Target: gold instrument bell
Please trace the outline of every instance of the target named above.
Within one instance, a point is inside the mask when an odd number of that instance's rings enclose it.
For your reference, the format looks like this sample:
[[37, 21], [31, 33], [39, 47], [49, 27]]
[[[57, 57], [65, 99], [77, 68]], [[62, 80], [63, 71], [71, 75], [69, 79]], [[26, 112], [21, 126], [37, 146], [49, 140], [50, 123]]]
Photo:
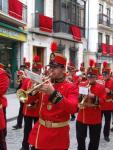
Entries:
[[19, 100], [20, 101], [23, 103], [26, 103], [28, 99], [29, 94], [32, 94], [33, 92], [37, 93], [40, 87], [44, 84], [50, 80], [50, 76], [47, 76], [45, 79], [45, 81], [39, 84], [37, 84], [30, 89], [29, 89], [26, 91], [22, 89], [17, 90], [17, 93], [16, 93]]

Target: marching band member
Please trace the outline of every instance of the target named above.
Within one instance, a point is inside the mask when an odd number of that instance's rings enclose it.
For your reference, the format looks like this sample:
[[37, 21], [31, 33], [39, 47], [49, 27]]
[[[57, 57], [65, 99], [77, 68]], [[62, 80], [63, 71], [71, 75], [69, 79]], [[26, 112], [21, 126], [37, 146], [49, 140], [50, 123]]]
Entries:
[[[18, 85], [17, 90], [21, 88], [23, 82], [23, 78], [25, 78], [25, 73], [23, 72], [25, 69], [30, 70], [30, 62], [26, 62], [26, 58], [24, 56], [23, 61], [23, 65], [20, 66], [20, 71], [17, 71], [17, 77], [16, 81], [17, 85]], [[23, 102], [20, 101], [19, 113], [18, 114], [17, 120], [17, 124], [13, 126], [13, 130], [21, 129], [22, 127], [23, 115], [23, 111], [22, 113], [23, 109]]]
[[112, 70], [108, 67], [108, 63], [107, 62], [103, 62], [103, 67], [102, 72], [103, 78], [105, 82], [105, 87], [107, 95], [105, 103], [103, 103], [101, 107], [102, 113], [102, 117], [104, 114], [105, 120], [105, 122], [103, 130], [104, 138], [108, 143], [110, 140], [109, 136], [110, 132], [111, 115], [111, 113], [113, 110], [113, 80], [110, 76], [110, 71]]
[[[19, 150], [29, 150], [29, 145], [28, 140], [29, 134], [33, 126], [38, 119], [39, 115], [39, 105], [40, 107], [39, 99], [39, 95], [41, 95], [37, 93], [33, 94], [35, 93], [30, 93], [32, 94], [28, 96], [28, 100], [24, 103], [23, 109], [24, 121], [24, 134], [22, 144], [22, 148]], [[35, 73], [40, 75], [41, 73], [42, 65], [39, 61], [39, 56], [35, 55], [37, 56], [34, 56], [32, 67], [32, 71], [35, 72]], [[24, 85], [28, 87], [26, 88], [29, 89], [33, 87], [34, 85], [34, 81], [33, 81], [29, 79], [27, 83]], [[26, 90], [25, 88], [24, 90]]]
[[[3, 111], [3, 105], [4, 97], [4, 93], [5, 95], [8, 89], [9, 85], [9, 83], [10, 83], [8, 75], [5, 70], [1, 67], [0, 68], [0, 149], [3, 150], [7, 150], [6, 142], [5, 137], [6, 139], [6, 133], [3, 131], [6, 131], [6, 124], [5, 115]], [[4, 65], [0, 63], [0, 66], [2, 66]], [[6, 99], [5, 100], [6, 102]]]
[[78, 95], [78, 91], [76, 87], [72, 84], [68, 82], [65, 80], [66, 58], [61, 54], [55, 53], [56, 45], [56, 43], [52, 43], [51, 49], [53, 53], [50, 55], [49, 72], [51, 75], [51, 82], [49, 81], [44, 84], [40, 87], [41, 96], [42, 96], [40, 100], [41, 104], [39, 112], [39, 120], [35, 125], [32, 130], [29, 137], [29, 143], [34, 147], [31, 149], [40, 150], [56, 150], [54, 149], [67, 150], [69, 147], [69, 126], [68, 122], [70, 118], [70, 114], [71, 114], [75, 113], [77, 109]]
[[88, 150], [98, 150], [100, 137], [101, 127], [101, 111], [100, 106], [105, 100], [106, 94], [105, 89], [103, 85], [96, 82], [96, 81], [98, 74], [98, 69], [94, 67], [93, 68], [94, 61], [92, 60], [90, 60], [89, 64], [90, 66], [87, 71], [87, 75], [88, 83], [87, 81], [83, 84], [86, 84], [84, 88], [83, 87], [79, 87], [79, 94], [80, 92], [79, 99], [79, 107], [76, 124], [76, 134], [78, 145], [78, 150], [85, 150], [86, 148], [85, 142], [87, 135], [87, 129], [89, 126], [89, 136], [90, 140], [88, 148]]
[[[23, 102], [20, 101], [19, 113], [18, 114], [17, 120], [17, 124], [13, 126], [14, 131], [15, 130], [23, 128], [22, 127], [23, 115], [22, 110], [23, 112]], [[23, 83], [25, 78], [25, 72], [23, 70], [19, 70], [18, 72], [17, 70], [17, 77], [16, 82], [18, 85], [17, 91], [19, 89], [21, 89]]]
[[[67, 66], [67, 69], [68, 73], [66, 77], [67, 81], [72, 82], [70, 83], [74, 84], [78, 85], [78, 76], [76, 76], [76, 69], [74, 64], [70, 61]], [[74, 121], [75, 119], [75, 114], [72, 114], [71, 117], [71, 119], [69, 120]]]

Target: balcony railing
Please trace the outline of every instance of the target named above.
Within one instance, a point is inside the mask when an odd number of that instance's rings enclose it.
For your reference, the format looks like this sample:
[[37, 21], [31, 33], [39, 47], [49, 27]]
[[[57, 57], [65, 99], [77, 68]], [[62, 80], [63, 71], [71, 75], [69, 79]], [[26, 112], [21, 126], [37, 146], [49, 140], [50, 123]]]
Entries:
[[[5, 0], [0, 0], [0, 11], [1, 11], [1, 13], [3, 13], [4, 15], [10, 16], [8, 12], [8, 1]], [[18, 21], [21, 21], [25, 23], [27, 22], [27, 6], [23, 4], [22, 4], [22, 20], [20, 20], [14, 17], [13, 18], [17, 19]], [[11, 17], [12, 17], [12, 16]]]
[[100, 24], [113, 28], [113, 19], [112, 19], [106, 15], [104, 14], [99, 14], [99, 24]]
[[[102, 43], [98, 43], [98, 53], [101, 53], [102, 55], [113, 56], [113, 45], [106, 44]], [[104, 46], [101, 45], [104, 44]]]
[[[70, 23], [59, 20], [58, 21], [54, 21], [53, 26], [54, 33], [55, 32], [61, 32], [71, 34], [70, 26], [74, 24], [70, 24]], [[84, 37], [85, 35], [85, 28], [81, 27], [79, 27], [81, 31], [81, 36]]]
[[[57, 33], [60, 32], [65, 33], [72, 34], [70, 28], [71, 25], [75, 25], [67, 22], [66, 22], [58, 20], [59, 21], [53, 21], [53, 32]], [[39, 16], [40, 14], [39, 13], [35, 13], [35, 15], [33, 12], [32, 17], [32, 27], [35, 28], [33, 27], [38, 28], [39, 28], [39, 23], [40, 25], [39, 21], [40, 22]], [[81, 31], [81, 37], [85, 37], [85, 28], [81, 27], [79, 27]]]

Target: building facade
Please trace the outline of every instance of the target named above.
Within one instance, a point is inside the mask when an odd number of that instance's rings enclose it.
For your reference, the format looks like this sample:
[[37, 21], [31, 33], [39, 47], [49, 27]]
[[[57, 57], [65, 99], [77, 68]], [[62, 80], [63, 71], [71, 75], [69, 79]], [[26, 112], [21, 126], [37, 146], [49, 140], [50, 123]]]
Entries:
[[87, 0], [86, 3], [86, 31], [87, 47], [86, 51], [84, 53], [84, 61], [86, 62], [86, 66], [88, 65], [88, 61], [91, 57], [92, 58], [97, 62], [101, 70], [102, 66], [103, 61], [107, 61], [112, 69], [113, 65], [113, 0]]
[[11, 83], [10, 88], [14, 88], [15, 86], [15, 77], [16, 71], [19, 67], [22, 61], [22, 57], [24, 42], [26, 42], [27, 38], [27, 35], [25, 31], [24, 30], [24, 26], [26, 26], [27, 22], [27, 17], [26, 15], [27, 11], [27, 7], [26, 2], [17, 0], [0, 0], [0, 63], [3, 63], [11, 74]]
[[24, 57], [25, 55], [32, 64], [33, 56], [37, 54], [40, 56], [40, 60], [43, 64], [44, 66], [48, 64], [49, 62], [49, 56], [51, 52], [50, 47], [52, 42], [54, 41], [57, 43], [59, 52], [64, 54], [67, 58], [68, 62], [71, 61], [79, 68], [80, 65], [83, 61], [83, 55], [84, 45], [86, 45], [85, 34], [85, 2], [82, 0], [48, 0], [50, 1], [44, 0], [29, 0], [28, 2], [27, 0], [28, 12], [28, 22], [27, 29], [29, 33], [28, 36], [28, 40], [26, 44], [24, 44]]

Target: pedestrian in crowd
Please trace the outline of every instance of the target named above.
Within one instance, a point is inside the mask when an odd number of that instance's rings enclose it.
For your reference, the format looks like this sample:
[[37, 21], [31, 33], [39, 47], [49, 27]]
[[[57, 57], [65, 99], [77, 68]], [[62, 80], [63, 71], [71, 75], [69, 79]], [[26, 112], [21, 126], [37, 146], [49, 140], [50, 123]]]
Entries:
[[[70, 61], [67, 66], [67, 69], [68, 73], [66, 79], [67, 77], [67, 80], [73, 84], [79, 85], [78, 84], [78, 76], [76, 76], [76, 68], [74, 64], [75, 63], [73, 63]], [[71, 119], [69, 120], [74, 121], [75, 119], [75, 114], [72, 114], [71, 117]]]
[[[23, 128], [22, 127], [23, 115], [22, 110], [23, 112], [23, 102], [19, 101], [20, 103], [19, 112], [17, 117], [17, 121], [16, 125], [13, 126], [14, 131], [15, 130]], [[25, 77], [25, 74], [23, 70], [19, 70], [18, 72], [17, 70], [17, 77], [16, 82], [18, 86], [17, 89], [18, 90], [22, 87], [22, 83]], [[21, 66], [20, 67], [21, 69]]]
[[111, 69], [109, 67], [107, 62], [104, 62], [103, 65], [102, 73], [104, 81], [105, 81], [105, 87], [107, 95], [106, 100], [106, 102], [102, 104], [101, 108], [102, 112], [102, 118], [104, 115], [105, 121], [105, 122], [103, 130], [104, 137], [105, 141], [109, 142], [110, 140], [109, 136], [110, 134], [110, 128], [111, 118], [111, 114], [113, 110], [113, 80], [110, 75], [110, 73]]
[[[89, 140], [88, 150], [98, 150], [100, 137], [101, 127], [101, 111], [100, 107], [101, 103], [104, 103], [106, 97], [106, 93], [105, 88], [103, 85], [96, 82], [98, 74], [98, 70], [95, 66], [94, 68], [94, 61], [92, 60], [90, 60], [89, 64], [90, 66], [87, 71], [87, 80], [84, 82], [83, 80], [82, 86], [83, 86], [82, 88], [80, 84], [79, 87], [79, 103], [78, 107], [79, 107], [78, 113], [76, 121], [76, 135], [78, 146], [78, 150], [86, 150], [86, 145], [85, 141], [87, 136], [87, 130], [89, 127], [89, 134], [90, 142]], [[83, 84], [83, 82], [84, 83], [84, 87]]]
[[[23, 79], [25, 77], [21, 71], [21, 69], [23, 72], [25, 69], [30, 70], [30, 62], [26, 62], [26, 58], [23, 58], [23, 65], [21, 65], [19, 70], [20, 70], [19, 72], [18, 70], [17, 73], [17, 77], [16, 82], [18, 86], [17, 89], [18, 90], [21, 88]], [[21, 129], [22, 128], [23, 116], [23, 111], [22, 113], [23, 109], [23, 102], [20, 101], [19, 114], [18, 112], [17, 120], [17, 124], [13, 126], [13, 130]]]
[[10, 81], [9, 77], [7, 73], [4, 69], [4, 66], [1, 62], [0, 65], [0, 150], [7, 150], [6, 139], [6, 130], [7, 132], [6, 127], [6, 104], [4, 107], [4, 103], [6, 103], [6, 98], [4, 97], [4, 93], [5, 95], [7, 91], [10, 83]]
[[[44, 150], [42, 149], [51, 150], [59, 149], [62, 150], [67, 150], [69, 147], [69, 140], [70, 142], [69, 135], [69, 126], [70, 114], [71, 114], [75, 113], [77, 109], [78, 97], [78, 91], [75, 85], [74, 85], [70, 83], [65, 80], [66, 62], [66, 58], [61, 54], [55, 53], [55, 50], [54, 52], [54, 58], [51, 60], [50, 58], [49, 68], [50, 66], [49, 71], [50, 81], [47, 80], [46, 83], [43, 83], [39, 90], [41, 95], [41, 100], [40, 98], [41, 104], [39, 114], [39, 120], [35, 125], [32, 130], [29, 137], [29, 143], [33, 146], [32, 149], [37, 150]], [[53, 50], [52, 47], [51, 50]]]
[[[23, 106], [24, 123], [24, 132], [22, 144], [22, 148], [19, 150], [29, 150], [29, 145], [28, 140], [29, 134], [33, 126], [36, 122], [37, 120], [38, 122], [39, 114], [39, 105], [40, 107], [39, 99], [39, 95], [37, 95], [37, 92], [36, 94], [34, 90], [33, 93], [32, 91], [26, 100]], [[42, 66], [41, 62], [39, 62], [39, 57], [37, 54], [36, 57], [35, 55], [33, 59], [32, 70], [33, 72], [39, 75], [41, 74]], [[35, 83], [37, 82], [26, 78], [27, 82], [23, 82], [22, 85], [21, 89], [27, 90], [24, 88], [22, 87], [27, 87], [27, 89], [35, 87], [37, 83]]]

